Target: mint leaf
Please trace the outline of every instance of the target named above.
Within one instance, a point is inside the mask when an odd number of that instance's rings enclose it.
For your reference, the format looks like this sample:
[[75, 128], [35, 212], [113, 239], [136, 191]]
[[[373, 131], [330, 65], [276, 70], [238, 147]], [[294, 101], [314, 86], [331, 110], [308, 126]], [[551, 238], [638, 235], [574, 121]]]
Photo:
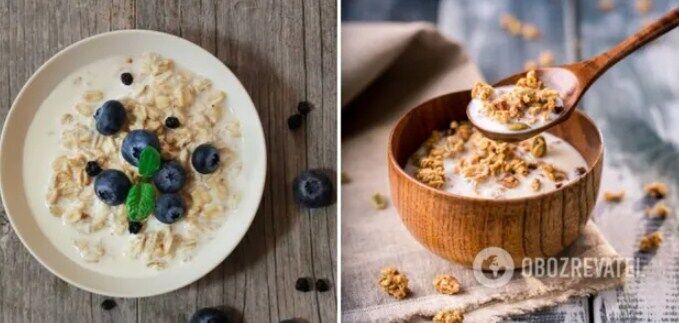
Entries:
[[160, 167], [160, 154], [155, 148], [151, 146], [147, 146], [140, 154], [139, 163], [138, 169], [141, 176], [145, 178], [150, 178], [157, 172]]
[[152, 184], [146, 183], [138, 183], [133, 186], [128, 193], [126, 201], [127, 216], [130, 221], [139, 222], [144, 220], [153, 212], [155, 205], [155, 192]]

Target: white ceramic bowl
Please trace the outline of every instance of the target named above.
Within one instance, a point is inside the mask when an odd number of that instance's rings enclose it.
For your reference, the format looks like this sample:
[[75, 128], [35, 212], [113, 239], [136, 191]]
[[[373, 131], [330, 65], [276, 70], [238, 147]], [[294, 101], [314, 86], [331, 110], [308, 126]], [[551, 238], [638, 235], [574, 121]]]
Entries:
[[[0, 189], [7, 214], [16, 233], [26, 247], [40, 263], [60, 278], [78, 287], [91, 292], [118, 297], [142, 297], [156, 295], [175, 290], [196, 281], [220, 264], [233, 250], [248, 230], [260, 203], [266, 176], [266, 154], [264, 134], [260, 120], [251, 98], [237, 78], [222, 62], [200, 47], [182, 38], [159, 32], [139, 30], [125, 30], [101, 34], [80, 41], [66, 48], [50, 59], [35, 72], [18, 94], [6, 119], [0, 140]], [[44, 195], [43, 191], [37, 193], [34, 185], [23, 185], [25, 149], [38, 149], [38, 147], [25, 147], [28, 129], [41, 104], [59, 82], [80, 67], [112, 55], [137, 55], [149, 52], [154, 52], [172, 59], [183, 67], [212, 81], [214, 87], [227, 92], [226, 105], [234, 112], [241, 124], [242, 140], [241, 158], [243, 167], [238, 181], [241, 199], [237, 210], [231, 211], [213, 239], [205, 243], [188, 263], [175, 266], [159, 271], [157, 275], [141, 278], [132, 278], [109, 276], [83, 267], [59, 251], [42, 232], [36, 221], [36, 217], [52, 217], [45, 204], [40, 202], [40, 208], [27, 201], [36, 194]], [[44, 156], [40, 162], [46, 169], [55, 156]], [[41, 187], [47, 187], [50, 178], [46, 178]]]

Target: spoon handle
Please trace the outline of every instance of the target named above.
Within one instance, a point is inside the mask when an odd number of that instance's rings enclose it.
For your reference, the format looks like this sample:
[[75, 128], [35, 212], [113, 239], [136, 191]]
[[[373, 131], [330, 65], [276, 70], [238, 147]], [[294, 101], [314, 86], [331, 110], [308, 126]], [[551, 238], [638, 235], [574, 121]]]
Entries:
[[590, 84], [595, 80], [609, 68], [620, 60], [644, 45], [673, 29], [679, 25], [679, 8], [675, 8], [657, 20], [649, 24], [633, 35], [627, 38], [614, 47], [605, 52], [594, 57], [584, 63], [588, 72], [587, 79], [585, 83]]

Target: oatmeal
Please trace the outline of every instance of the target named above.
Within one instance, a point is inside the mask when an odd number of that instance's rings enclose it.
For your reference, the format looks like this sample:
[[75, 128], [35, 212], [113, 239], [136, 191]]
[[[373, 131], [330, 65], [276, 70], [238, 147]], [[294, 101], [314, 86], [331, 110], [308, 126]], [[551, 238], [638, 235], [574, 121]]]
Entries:
[[472, 89], [472, 99], [468, 107], [469, 116], [475, 125], [483, 129], [495, 132], [515, 132], [543, 126], [551, 122], [564, 111], [563, 103], [558, 91], [544, 86], [538, 78], [534, 70], [529, 70], [525, 77], [520, 78], [515, 85], [495, 88], [483, 82], [477, 82]]
[[437, 275], [433, 282], [434, 287], [439, 293], [443, 294], [452, 295], [456, 294], [460, 292], [461, 288], [460, 284], [456, 278], [451, 275], [441, 274], [443, 275]]
[[[155, 54], [145, 54], [132, 57], [110, 57], [81, 67], [55, 87], [33, 123], [29, 140], [54, 140], [54, 159], [40, 162], [50, 166], [46, 172], [50, 179], [43, 198], [53, 218], [37, 219], [40, 227], [60, 251], [90, 269], [117, 276], [145, 276], [189, 260], [222, 224], [229, 213], [237, 207], [239, 199], [237, 181], [241, 166], [239, 155], [241, 141], [238, 121], [225, 103], [226, 93], [212, 86], [211, 82], [177, 65], [171, 60]], [[57, 130], [47, 133], [47, 139], [42, 139], [39, 127], [46, 127], [49, 122], [58, 123]], [[43, 112], [58, 106], [63, 113], [55, 120], [50, 120]]]
[[584, 159], [577, 150], [565, 141], [549, 133], [545, 133], [518, 143], [497, 142], [485, 137], [467, 122], [453, 122], [447, 131], [435, 131], [406, 163], [406, 172], [421, 182], [435, 188], [459, 195], [472, 197], [505, 198], [523, 197], [554, 190], [586, 173], [587, 165]]
[[464, 317], [463, 313], [457, 310], [442, 310], [437, 313], [433, 318], [433, 322], [438, 323], [460, 323], [464, 321]]

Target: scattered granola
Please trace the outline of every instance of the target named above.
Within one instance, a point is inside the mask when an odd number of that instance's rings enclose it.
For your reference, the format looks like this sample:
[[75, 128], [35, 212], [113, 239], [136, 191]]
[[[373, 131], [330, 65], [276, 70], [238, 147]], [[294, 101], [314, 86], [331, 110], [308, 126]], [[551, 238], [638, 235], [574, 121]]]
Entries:
[[386, 209], [388, 205], [387, 199], [382, 194], [378, 193], [375, 193], [371, 196], [371, 200], [375, 209], [380, 210]]
[[487, 128], [492, 126], [488, 123], [497, 123], [506, 125], [506, 128], [512, 131], [518, 131], [527, 129], [534, 125], [548, 122], [563, 111], [562, 103], [559, 92], [545, 86], [538, 78], [535, 70], [529, 70], [524, 77], [520, 78], [514, 86], [506, 86], [495, 89], [483, 82], [477, 82], [472, 89], [472, 101], [470, 105], [470, 116], [477, 126]]
[[511, 35], [515, 36], [519, 36], [521, 33], [522, 28], [522, 24], [521, 21], [514, 16], [510, 14], [504, 14], [500, 16], [500, 24], [502, 28], [508, 31]]
[[599, 10], [606, 12], [613, 10], [615, 6], [615, 1], [613, 0], [599, 0], [598, 5]]
[[664, 183], [660, 182], [651, 182], [653, 183], [646, 184], [644, 187], [644, 191], [650, 196], [655, 198], [660, 199], [664, 198], [667, 194], [669, 189], [668, 190], [668, 186]]
[[457, 310], [443, 310], [439, 312], [433, 317], [433, 322], [436, 323], [461, 323], [464, 321], [464, 317], [463, 313]]
[[608, 191], [604, 192], [604, 200], [608, 202], [620, 202], [624, 197], [625, 193], [626, 192], [622, 190], [620, 191]]
[[669, 215], [671, 211], [669, 207], [664, 203], [662, 202], [658, 202], [652, 207], [648, 208], [646, 212], [648, 216], [655, 217], [665, 218]]
[[541, 35], [541, 33], [538, 27], [532, 24], [524, 23], [523, 22], [521, 29], [521, 33], [522, 37], [526, 40], [534, 40], [538, 39]]
[[640, 241], [639, 246], [639, 251], [644, 252], [651, 252], [658, 249], [663, 240], [662, 232], [657, 231], [643, 237]]
[[554, 64], [554, 60], [555, 60], [554, 56], [552, 52], [548, 50], [547, 50], [540, 52], [540, 53], [538, 57], [538, 64], [541, 66], [550, 66]]
[[636, 0], [635, 5], [634, 7], [637, 12], [641, 14], [644, 14], [649, 12], [652, 6], [652, 0]]
[[349, 183], [351, 182], [351, 178], [348, 176], [346, 172], [341, 172], [341, 183], [344, 184]]
[[393, 267], [389, 267], [382, 270], [380, 274], [379, 280], [379, 284], [386, 293], [395, 298], [400, 300], [406, 297], [411, 293], [408, 287], [408, 280], [406, 276]]
[[460, 284], [456, 278], [451, 275], [442, 274], [435, 277], [433, 284], [435, 288], [439, 293], [443, 294], [452, 295], [460, 292], [461, 288]]

